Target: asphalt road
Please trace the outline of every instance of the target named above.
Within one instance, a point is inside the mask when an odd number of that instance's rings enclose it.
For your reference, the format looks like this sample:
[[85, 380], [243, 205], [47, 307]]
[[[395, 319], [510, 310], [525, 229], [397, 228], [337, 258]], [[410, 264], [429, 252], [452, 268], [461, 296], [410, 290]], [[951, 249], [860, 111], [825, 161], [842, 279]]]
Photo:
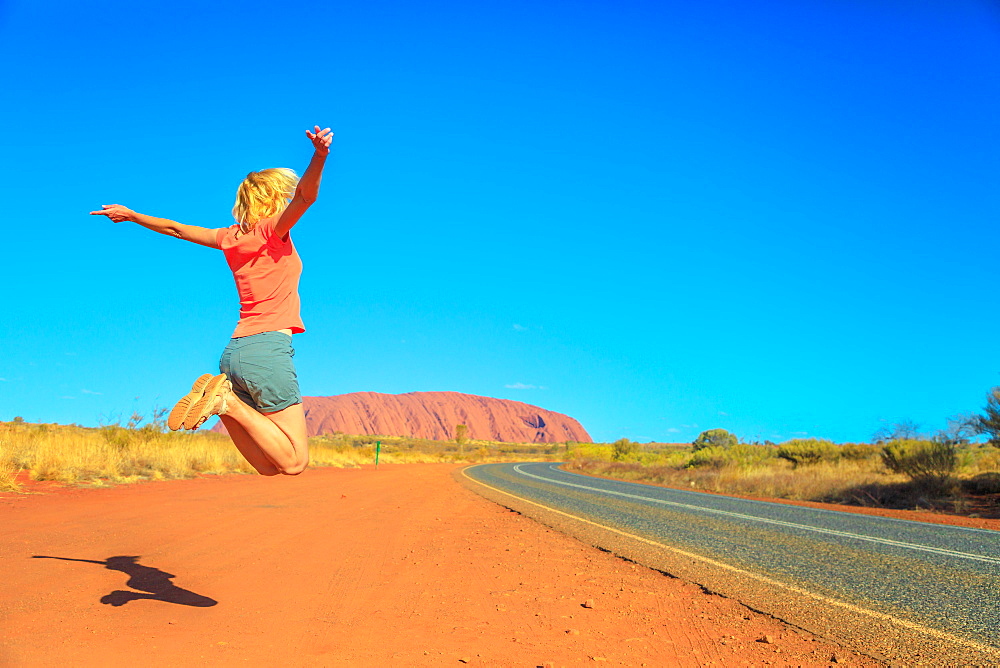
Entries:
[[654, 562], [658, 546], [668, 550], [777, 587], [786, 596], [798, 596], [825, 602], [887, 626], [921, 633], [933, 643], [957, 642], [983, 651], [984, 664], [1000, 658], [1000, 615], [1000, 532], [925, 523], [748, 500], [590, 477], [563, 471], [552, 463], [484, 464], [464, 470], [467, 477], [505, 494], [551, 510], [563, 517], [609, 529], [617, 536], [629, 536], [645, 545]]

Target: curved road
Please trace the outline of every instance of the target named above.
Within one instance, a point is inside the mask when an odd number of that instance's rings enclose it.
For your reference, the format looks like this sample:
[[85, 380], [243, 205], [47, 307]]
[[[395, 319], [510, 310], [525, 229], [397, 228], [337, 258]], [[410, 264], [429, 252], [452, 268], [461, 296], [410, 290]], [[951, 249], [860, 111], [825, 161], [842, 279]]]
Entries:
[[[794, 596], [852, 612], [856, 617], [924, 637], [925, 645], [959, 645], [992, 666], [1000, 662], [1000, 532], [917, 522], [742, 499], [590, 477], [567, 472], [550, 463], [484, 464], [466, 469], [465, 476], [497, 492], [553, 512], [562, 518], [605, 530], [642, 545], [655, 563], [655, 554], [668, 551], [692, 564], [695, 560], [767, 585], [772, 592], [768, 599]], [[657, 567], [643, 556], [635, 560]], [[910, 658], [928, 658], [926, 654], [911, 654]]]

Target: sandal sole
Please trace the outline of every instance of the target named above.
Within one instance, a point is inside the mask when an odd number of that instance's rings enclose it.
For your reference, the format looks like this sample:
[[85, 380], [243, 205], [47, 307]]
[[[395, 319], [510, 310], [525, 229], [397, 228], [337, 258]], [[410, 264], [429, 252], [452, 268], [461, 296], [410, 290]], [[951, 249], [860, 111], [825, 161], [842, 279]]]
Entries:
[[203, 374], [194, 383], [190, 392], [179, 400], [175, 405], [168, 416], [167, 425], [172, 432], [181, 429], [186, 418], [192, 406], [203, 396], [205, 388], [209, 381], [213, 378], [213, 374]]
[[224, 373], [210, 378], [205, 387], [203, 394], [191, 407], [183, 422], [184, 429], [197, 430], [208, 418], [215, 414], [213, 410], [217, 398], [231, 390], [231, 385]]

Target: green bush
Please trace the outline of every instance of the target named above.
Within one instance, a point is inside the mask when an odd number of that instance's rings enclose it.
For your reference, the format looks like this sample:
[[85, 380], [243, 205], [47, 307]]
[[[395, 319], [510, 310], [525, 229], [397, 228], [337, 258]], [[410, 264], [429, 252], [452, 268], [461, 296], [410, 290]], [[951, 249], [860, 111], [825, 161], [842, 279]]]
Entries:
[[854, 461], [862, 461], [872, 459], [879, 453], [879, 449], [874, 445], [862, 443], [845, 443], [840, 448], [840, 455], [842, 459]]
[[622, 438], [612, 444], [612, 461], [622, 461], [639, 451], [639, 444], [632, 442], [625, 438]]
[[699, 468], [704, 467], [719, 469], [730, 467], [746, 469], [763, 464], [774, 457], [774, 449], [767, 446], [748, 444], [737, 444], [729, 448], [718, 446], [705, 447], [695, 451], [687, 458], [687, 467]]
[[819, 439], [794, 439], [781, 444], [778, 448], [776, 453], [778, 457], [792, 462], [796, 466], [817, 464], [826, 461], [836, 461], [841, 455], [840, 449], [831, 441]]
[[775, 454], [775, 448], [769, 446], [750, 444], [737, 444], [728, 449], [727, 452], [730, 462], [735, 466], [742, 468], [747, 468], [760, 465], [774, 458]]
[[612, 447], [607, 444], [601, 443], [575, 443], [566, 456], [569, 460], [582, 460], [611, 461], [612, 454]]
[[738, 440], [737, 437], [724, 429], [711, 429], [701, 433], [692, 444], [694, 451], [698, 451], [705, 448], [714, 447], [729, 448], [737, 444]]
[[644, 455], [640, 461], [645, 465], [672, 469], [678, 470], [686, 468], [689, 464], [689, 453], [685, 450], [675, 450], [671, 451], [661, 451], [657, 453], [651, 453], [647, 459]]
[[696, 450], [689, 458], [688, 466], [696, 468], [703, 467], [709, 467], [718, 469], [722, 468], [731, 463], [731, 459], [727, 448], [720, 446], [707, 446]]
[[953, 443], [906, 439], [893, 441], [883, 446], [881, 453], [882, 461], [890, 471], [907, 475], [914, 481], [927, 480], [935, 480], [942, 481], [950, 477], [956, 468], [957, 462], [956, 447]]

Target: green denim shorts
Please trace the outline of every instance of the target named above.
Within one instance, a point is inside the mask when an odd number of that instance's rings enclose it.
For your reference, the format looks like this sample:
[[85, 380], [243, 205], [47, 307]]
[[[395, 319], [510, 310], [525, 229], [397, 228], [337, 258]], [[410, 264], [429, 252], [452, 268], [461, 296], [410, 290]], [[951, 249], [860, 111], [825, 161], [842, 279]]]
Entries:
[[220, 371], [227, 375], [232, 384], [233, 390], [240, 399], [262, 413], [276, 412], [302, 402], [296, 373], [293, 362], [294, 350], [291, 344], [291, 336], [280, 332], [265, 332], [258, 334], [231, 339], [220, 358]]

